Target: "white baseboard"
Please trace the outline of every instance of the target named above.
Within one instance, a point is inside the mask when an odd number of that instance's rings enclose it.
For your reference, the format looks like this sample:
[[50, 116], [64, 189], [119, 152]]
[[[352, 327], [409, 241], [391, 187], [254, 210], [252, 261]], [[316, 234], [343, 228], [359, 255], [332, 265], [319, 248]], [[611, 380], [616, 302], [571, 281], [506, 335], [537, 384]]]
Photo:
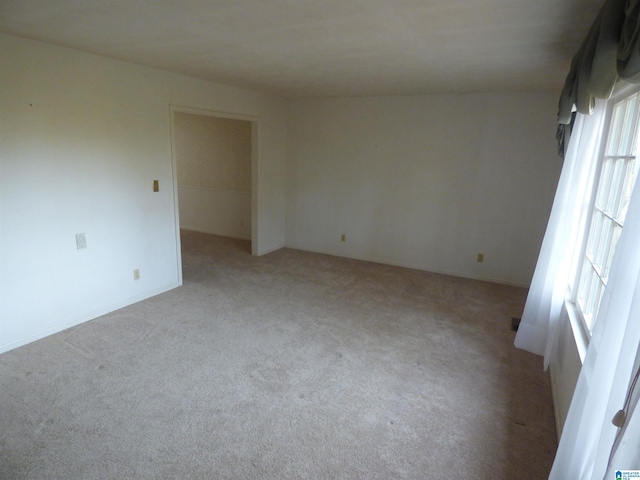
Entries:
[[214, 231], [209, 230], [190, 226], [186, 225], [181, 225], [179, 230], [184, 230], [213, 235], [235, 239], [251, 241], [251, 236], [246, 236], [229, 234], [224, 232]]
[[444, 275], [499, 284], [509, 286], [524, 288], [529, 288], [530, 285], [517, 282], [513, 282], [502, 279], [472, 275], [458, 272], [434, 269], [428, 269], [421, 265], [409, 262], [401, 262], [391, 261], [385, 258], [360, 256], [354, 255], [346, 255], [332, 252], [310, 249], [287, 244], [284, 248], [291, 248], [291, 249], [334, 256], [342, 258], [346, 258], [380, 264], [400, 267], [423, 271], [431, 273]]

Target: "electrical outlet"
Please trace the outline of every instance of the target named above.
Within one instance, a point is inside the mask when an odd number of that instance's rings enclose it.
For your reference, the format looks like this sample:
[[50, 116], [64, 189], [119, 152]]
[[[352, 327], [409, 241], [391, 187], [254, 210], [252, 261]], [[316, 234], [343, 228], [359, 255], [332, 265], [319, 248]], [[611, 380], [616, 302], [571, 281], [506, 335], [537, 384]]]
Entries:
[[479, 263], [483, 263], [484, 259], [484, 254], [482, 253], [478, 253], [477, 256], [477, 262]]
[[78, 250], [81, 249], [86, 249], [87, 247], [86, 238], [84, 233], [78, 233], [80, 234], [76, 234], [76, 245]]
[[157, 180], [153, 180], [153, 192], [159, 192], [159, 181]]
[[346, 242], [346, 234], [341, 234], [341, 242]]
[[140, 270], [138, 269], [134, 269], [133, 272], [133, 279], [135, 280], [139, 280], [140, 278]]

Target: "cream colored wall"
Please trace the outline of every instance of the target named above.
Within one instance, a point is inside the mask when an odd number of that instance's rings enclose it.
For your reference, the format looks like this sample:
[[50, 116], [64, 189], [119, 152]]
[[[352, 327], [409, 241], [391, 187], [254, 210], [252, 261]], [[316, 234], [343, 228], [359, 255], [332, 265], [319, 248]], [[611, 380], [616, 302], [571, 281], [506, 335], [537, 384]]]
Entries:
[[[179, 285], [181, 277], [171, 136], [171, 105], [251, 117], [256, 127], [251, 139], [257, 150], [252, 167], [259, 173], [252, 178], [253, 200], [253, 250], [260, 254], [284, 246], [286, 106], [280, 98], [228, 87], [60, 47], [0, 34], [0, 250], [0, 353]], [[76, 250], [75, 234], [86, 234], [87, 249]], [[152, 180], [159, 180], [160, 192], [152, 192]], [[133, 280], [133, 269], [140, 269], [141, 280]]]
[[195, 114], [176, 111], [174, 115], [174, 134], [177, 167], [178, 185], [245, 192], [251, 192], [251, 122], [242, 120]]
[[[288, 193], [286, 234], [287, 246], [468, 277], [529, 286], [548, 218], [561, 166], [555, 141], [557, 93], [497, 93], [299, 100], [290, 102], [287, 181]], [[477, 253], [484, 253], [484, 263], [476, 263]], [[346, 242], [341, 242], [341, 234], [346, 234]]]
[[243, 239], [251, 239], [251, 173], [252, 151], [252, 121], [183, 112], [173, 111], [173, 136], [179, 189], [180, 223], [182, 228]]

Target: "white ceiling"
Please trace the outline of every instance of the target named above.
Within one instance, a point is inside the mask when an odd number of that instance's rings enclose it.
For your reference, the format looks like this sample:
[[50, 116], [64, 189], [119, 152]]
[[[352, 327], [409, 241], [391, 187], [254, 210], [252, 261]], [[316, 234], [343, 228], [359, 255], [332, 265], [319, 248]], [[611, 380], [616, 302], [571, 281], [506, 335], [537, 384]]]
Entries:
[[70, 0], [0, 0], [0, 31], [184, 74], [228, 85], [238, 86], [288, 97], [341, 96], [561, 89], [570, 62], [604, 0]]

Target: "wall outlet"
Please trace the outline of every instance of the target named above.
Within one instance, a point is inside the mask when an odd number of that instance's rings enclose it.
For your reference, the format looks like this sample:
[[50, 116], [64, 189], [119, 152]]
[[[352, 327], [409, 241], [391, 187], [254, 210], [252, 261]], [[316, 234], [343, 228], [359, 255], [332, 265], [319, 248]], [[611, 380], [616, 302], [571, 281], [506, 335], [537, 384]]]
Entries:
[[140, 270], [138, 269], [134, 269], [133, 272], [133, 279], [135, 280], [139, 280], [140, 278]]
[[478, 253], [477, 256], [477, 262], [479, 263], [483, 263], [484, 259], [484, 254], [482, 253]]
[[80, 234], [76, 234], [76, 245], [78, 250], [81, 249], [86, 249], [87, 247], [86, 238], [84, 233], [78, 233]]
[[153, 192], [159, 192], [159, 181], [157, 180], [153, 180]]
[[346, 234], [341, 234], [341, 242], [346, 242]]

